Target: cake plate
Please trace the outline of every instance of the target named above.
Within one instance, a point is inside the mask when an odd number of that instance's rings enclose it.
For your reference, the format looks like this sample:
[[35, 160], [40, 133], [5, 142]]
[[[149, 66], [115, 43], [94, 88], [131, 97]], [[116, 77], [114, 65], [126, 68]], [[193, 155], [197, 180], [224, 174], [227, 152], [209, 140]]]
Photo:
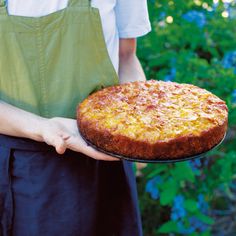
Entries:
[[225, 138], [226, 134], [225, 132], [224, 136], [221, 141], [209, 150], [205, 152], [191, 156], [184, 157], [180, 158], [173, 159], [169, 158], [161, 159], [151, 159], [151, 160], [139, 158], [131, 157], [129, 157], [106, 151], [98, 147], [81, 135], [84, 140], [88, 145], [101, 152], [105, 154], [109, 155], [113, 157], [116, 157], [120, 159], [129, 161], [145, 163], [172, 163], [186, 161], [204, 157], [211, 151], [215, 149], [219, 146], [221, 145]]

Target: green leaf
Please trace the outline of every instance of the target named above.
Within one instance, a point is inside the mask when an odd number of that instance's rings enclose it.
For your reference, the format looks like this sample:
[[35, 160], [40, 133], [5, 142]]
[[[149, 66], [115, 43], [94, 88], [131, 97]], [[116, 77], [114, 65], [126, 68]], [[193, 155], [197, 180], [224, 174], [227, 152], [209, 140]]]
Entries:
[[176, 167], [171, 171], [173, 177], [179, 181], [186, 180], [192, 182], [194, 181], [195, 177], [193, 172], [191, 168], [188, 163], [178, 163], [174, 166]]
[[194, 232], [194, 233], [189, 234], [189, 236], [199, 236], [199, 233]]
[[177, 233], [178, 231], [178, 227], [176, 223], [177, 222], [171, 221], [169, 221], [167, 222], [161, 226], [158, 230], [159, 233]]
[[164, 190], [160, 192], [160, 201], [161, 205], [166, 205], [170, 204], [173, 200], [177, 192], [178, 186], [177, 187], [177, 182], [173, 180], [171, 180], [167, 182], [162, 185], [163, 189]]
[[192, 213], [197, 211], [198, 209], [198, 205], [196, 201], [189, 199], [188, 199], [184, 202], [184, 206], [187, 211], [192, 212]]
[[172, 189], [168, 189], [166, 190], [165, 190], [161, 193], [160, 197], [160, 201], [161, 205], [164, 205], [162, 206], [170, 204], [173, 200], [175, 196], [176, 193], [177, 192]]
[[211, 236], [211, 234], [208, 230], [207, 232], [204, 232], [199, 235], [200, 236]]
[[150, 178], [152, 178], [154, 177], [163, 171], [166, 170], [166, 166], [162, 165], [159, 165], [157, 168], [150, 172], [151, 173], [147, 175], [148, 180]]

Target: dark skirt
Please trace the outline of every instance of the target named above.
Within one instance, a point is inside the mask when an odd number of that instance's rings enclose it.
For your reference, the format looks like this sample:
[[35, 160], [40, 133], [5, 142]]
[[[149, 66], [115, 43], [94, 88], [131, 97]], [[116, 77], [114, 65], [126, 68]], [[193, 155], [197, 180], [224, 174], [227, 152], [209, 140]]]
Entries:
[[15, 138], [8, 136], [0, 135], [0, 236], [56, 236], [60, 235], [65, 236], [138, 236], [142, 235], [141, 223], [138, 205], [135, 177], [132, 168], [132, 163], [125, 161], [113, 162], [97, 161], [87, 157], [79, 153], [68, 151], [62, 156], [57, 154], [53, 147], [27, 139]]

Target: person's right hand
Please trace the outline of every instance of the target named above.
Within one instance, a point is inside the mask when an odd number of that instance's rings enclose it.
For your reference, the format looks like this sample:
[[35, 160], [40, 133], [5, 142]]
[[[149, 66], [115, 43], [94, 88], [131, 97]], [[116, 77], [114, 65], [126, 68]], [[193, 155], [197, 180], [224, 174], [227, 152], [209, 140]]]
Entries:
[[84, 154], [97, 160], [114, 161], [119, 161], [120, 159], [110, 156], [96, 150], [87, 144], [83, 139], [79, 133], [76, 120], [67, 118], [55, 117], [57, 118], [44, 119], [40, 128], [41, 136], [44, 142], [55, 147], [57, 153], [62, 154], [67, 150], [65, 149], [70, 149], [74, 151], [83, 153]]

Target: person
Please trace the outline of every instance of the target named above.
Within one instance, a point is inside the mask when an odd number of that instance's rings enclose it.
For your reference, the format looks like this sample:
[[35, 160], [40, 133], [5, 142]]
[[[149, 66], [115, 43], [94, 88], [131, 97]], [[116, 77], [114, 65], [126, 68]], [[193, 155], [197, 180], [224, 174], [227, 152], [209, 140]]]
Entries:
[[76, 106], [91, 93], [106, 86], [137, 80], [145, 80], [145, 76], [136, 55], [136, 38], [148, 33], [150, 29], [146, 0], [91, 0], [43, 0], [39, 1], [31, 0], [0, 0], [0, 189], [0, 236], [52, 236], [56, 235], [71, 236], [134, 236], [142, 235], [141, 221], [138, 206], [136, 184], [131, 162], [122, 161], [97, 151], [86, 144], [79, 133], [76, 122]]

